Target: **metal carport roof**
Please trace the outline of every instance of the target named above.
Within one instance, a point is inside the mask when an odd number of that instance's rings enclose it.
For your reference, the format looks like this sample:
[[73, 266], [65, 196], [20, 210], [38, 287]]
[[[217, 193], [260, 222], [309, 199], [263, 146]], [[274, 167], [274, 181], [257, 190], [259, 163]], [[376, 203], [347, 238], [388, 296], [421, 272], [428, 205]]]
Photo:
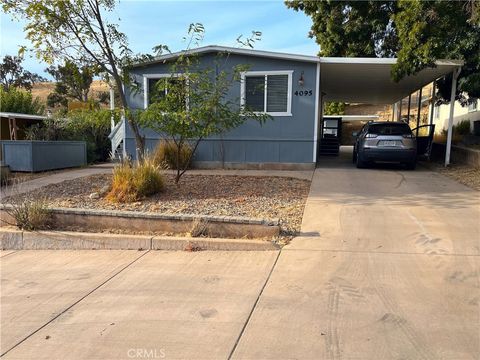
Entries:
[[320, 60], [320, 86], [324, 101], [338, 101], [354, 103], [385, 104], [393, 104], [431, 82], [451, 72], [456, 68], [463, 65], [463, 61], [453, 60], [436, 61], [436, 67], [425, 69], [416, 74], [404, 78], [397, 83], [391, 79], [392, 66], [397, 62], [395, 58], [345, 58], [323, 57]]

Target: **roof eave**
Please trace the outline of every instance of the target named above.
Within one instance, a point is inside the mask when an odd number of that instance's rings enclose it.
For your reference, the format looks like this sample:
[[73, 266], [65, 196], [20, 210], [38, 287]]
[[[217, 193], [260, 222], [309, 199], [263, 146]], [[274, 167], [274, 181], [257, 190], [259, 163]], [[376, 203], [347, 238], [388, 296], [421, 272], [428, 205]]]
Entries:
[[301, 55], [285, 53], [258, 50], [248, 49], [244, 49], [213, 45], [207, 46], [191, 50], [186, 50], [159, 56], [150, 61], [143, 62], [131, 65], [130, 68], [135, 68], [168, 61], [174, 59], [183, 54], [201, 54], [211, 52], [225, 52], [234, 54], [282, 59], [316, 63], [320, 61], [320, 58], [316, 56]]

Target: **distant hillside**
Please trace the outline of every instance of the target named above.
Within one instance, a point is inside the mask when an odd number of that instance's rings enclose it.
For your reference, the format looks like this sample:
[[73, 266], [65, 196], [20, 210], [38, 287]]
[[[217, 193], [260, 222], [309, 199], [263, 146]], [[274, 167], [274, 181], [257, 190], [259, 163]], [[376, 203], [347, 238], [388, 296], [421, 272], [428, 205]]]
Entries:
[[[38, 97], [42, 103], [46, 104], [47, 98], [50, 93], [54, 91], [55, 86], [55, 82], [43, 82], [35, 84], [32, 90], [32, 94], [33, 98]], [[93, 80], [90, 90], [90, 96], [94, 96], [98, 93], [108, 91], [108, 85], [104, 82], [100, 80]]]

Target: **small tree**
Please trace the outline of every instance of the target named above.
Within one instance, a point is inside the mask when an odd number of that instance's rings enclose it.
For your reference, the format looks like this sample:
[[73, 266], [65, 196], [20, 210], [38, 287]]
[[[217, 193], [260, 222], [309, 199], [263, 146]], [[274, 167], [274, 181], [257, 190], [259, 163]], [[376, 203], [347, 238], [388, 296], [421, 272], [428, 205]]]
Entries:
[[49, 95], [47, 99], [47, 106], [54, 107], [59, 104], [63, 106], [67, 106], [69, 98], [83, 102], [87, 102], [89, 99], [89, 93], [93, 78], [98, 72], [96, 67], [87, 65], [79, 66], [70, 60], [66, 60], [64, 65], [52, 66], [46, 69], [46, 72], [53, 76], [56, 81], [54, 92]]
[[[240, 108], [238, 99], [229, 99], [229, 91], [233, 83], [240, 81], [240, 73], [246, 70], [246, 66], [234, 66], [230, 72], [223, 70], [215, 71], [215, 67], [206, 69], [201, 69], [195, 56], [186, 54], [180, 55], [172, 67], [172, 76], [166, 81], [157, 83], [157, 90], [165, 95], [160, 97], [147, 108], [140, 116], [140, 123], [163, 135], [175, 144], [176, 154], [176, 172], [175, 183], [178, 183], [181, 177], [187, 170], [190, 162], [200, 142], [207, 137], [223, 133], [237, 127], [247, 121], [257, 121], [262, 124], [271, 117], [266, 114], [253, 112], [246, 108]], [[189, 144], [193, 150], [185, 163], [181, 161], [181, 152], [185, 144]], [[163, 91], [165, 87], [169, 88], [167, 92]], [[182, 73], [181, 77], [173, 75]], [[225, 60], [224, 56], [220, 55], [221, 59]]]
[[47, 80], [37, 74], [32, 73], [24, 69], [22, 65], [22, 58], [18, 56], [13, 56], [7, 55], [3, 57], [3, 61], [0, 65], [0, 80], [2, 88], [6, 91], [8, 91], [12, 88], [23, 88], [29, 91], [32, 89], [33, 84], [37, 82], [45, 81]]

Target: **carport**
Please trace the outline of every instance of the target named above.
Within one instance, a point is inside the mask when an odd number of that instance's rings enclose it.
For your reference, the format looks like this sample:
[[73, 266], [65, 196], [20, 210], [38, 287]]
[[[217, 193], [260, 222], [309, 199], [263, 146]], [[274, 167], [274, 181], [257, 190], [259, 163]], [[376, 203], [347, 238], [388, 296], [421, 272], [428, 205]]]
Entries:
[[[395, 58], [348, 58], [322, 57], [320, 61], [320, 83], [321, 95], [320, 102], [323, 110], [323, 103], [335, 101], [354, 103], [385, 104], [392, 104], [394, 111], [392, 120], [401, 120], [401, 103], [403, 99], [418, 91], [422, 98], [421, 92], [423, 87], [450, 73], [453, 73], [450, 107], [450, 114], [448, 126], [447, 146], [445, 160], [445, 167], [450, 163], [450, 154], [452, 133], [454, 102], [457, 78], [464, 61], [456, 60], [443, 60], [435, 62], [435, 67], [425, 69], [414, 75], [408, 76], [398, 82], [394, 82], [391, 77], [392, 66], [397, 62]], [[317, 126], [315, 142], [321, 137], [321, 126]], [[323, 118], [320, 114], [319, 124], [323, 124]], [[408, 113], [410, 113], [410, 101], [408, 101]], [[433, 114], [433, 100], [430, 113]], [[433, 120], [431, 116], [430, 123]]]

